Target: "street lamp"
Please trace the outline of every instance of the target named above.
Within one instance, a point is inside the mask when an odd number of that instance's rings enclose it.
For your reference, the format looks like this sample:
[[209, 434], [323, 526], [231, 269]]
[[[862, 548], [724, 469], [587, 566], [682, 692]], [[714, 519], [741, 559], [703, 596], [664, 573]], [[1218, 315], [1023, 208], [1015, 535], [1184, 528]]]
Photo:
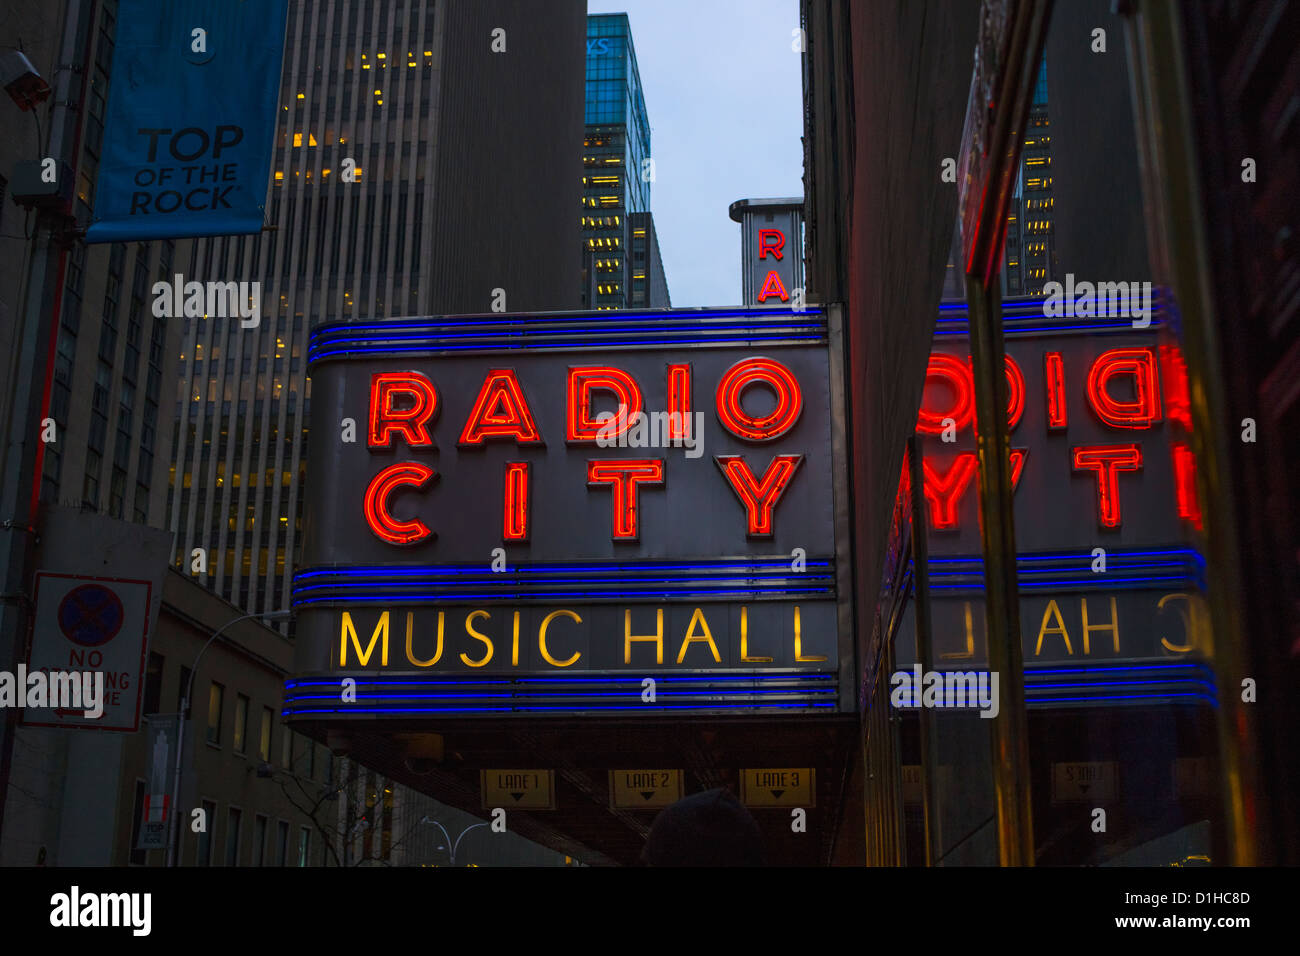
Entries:
[[250, 619], [273, 620], [288, 618], [292, 613], [289, 609], [245, 614], [230, 620], [215, 631], [196, 655], [180, 705], [178, 716], [178, 729], [171, 804], [173, 819], [169, 832], [167, 866], [178, 866], [180, 834], [179, 806], [182, 772], [182, 759], [185, 735], [185, 716], [189, 709], [194, 682], [200, 660], [208, 648], [225, 630], [235, 624]]
[[471, 825], [461, 832], [453, 843], [445, 827], [438, 821], [430, 819], [426, 814], [420, 821], [421, 824], [428, 823], [437, 826], [443, 833], [448, 845], [450, 846], [449, 852], [451, 865], [455, 866], [456, 851], [462, 838], [470, 831], [479, 827], [488, 826], [488, 822], [481, 822]]

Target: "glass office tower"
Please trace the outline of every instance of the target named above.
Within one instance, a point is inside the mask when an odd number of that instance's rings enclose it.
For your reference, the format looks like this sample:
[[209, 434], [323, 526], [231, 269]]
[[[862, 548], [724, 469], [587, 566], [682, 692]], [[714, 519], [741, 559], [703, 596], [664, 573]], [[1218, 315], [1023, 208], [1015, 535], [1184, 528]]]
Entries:
[[628, 251], [631, 245], [630, 215], [649, 212], [653, 167], [651, 161], [650, 130], [629, 23], [625, 13], [587, 16], [584, 164], [582, 209], [583, 303], [587, 309], [619, 309], [631, 304], [632, 279]]

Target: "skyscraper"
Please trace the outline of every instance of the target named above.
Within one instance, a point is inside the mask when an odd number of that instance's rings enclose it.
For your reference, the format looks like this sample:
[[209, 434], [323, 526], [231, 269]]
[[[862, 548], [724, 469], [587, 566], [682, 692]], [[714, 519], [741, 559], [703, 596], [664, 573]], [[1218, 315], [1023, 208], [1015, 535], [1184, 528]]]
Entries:
[[621, 309], [632, 303], [631, 215], [650, 213], [650, 185], [653, 175], [649, 123], [627, 14], [620, 13], [587, 16], [585, 130], [583, 157], [582, 236], [583, 306], [588, 309]]
[[1046, 283], [1059, 278], [1054, 223], [1053, 173], [1046, 65], [1045, 59], [1040, 67], [1027, 122], [1016, 187], [1008, 215], [1004, 268], [1002, 274], [1004, 296], [1041, 294]]
[[572, 280], [581, 266], [571, 235], [579, 172], [581, 68], [574, 53], [581, 41], [585, 8], [576, 0], [539, 7], [524, 1], [338, 0], [327, 5], [291, 0], [266, 232], [259, 235], [201, 240], [175, 270], [195, 279], [260, 281], [263, 321], [253, 329], [216, 317], [189, 322], [181, 350], [175, 462], [168, 508], [170, 527], [177, 532], [177, 564], [191, 571], [202, 549], [200, 580], [250, 612], [286, 607], [299, 536], [310, 386], [304, 358], [308, 329], [326, 319], [372, 320], [411, 315], [574, 308], [579, 297]]

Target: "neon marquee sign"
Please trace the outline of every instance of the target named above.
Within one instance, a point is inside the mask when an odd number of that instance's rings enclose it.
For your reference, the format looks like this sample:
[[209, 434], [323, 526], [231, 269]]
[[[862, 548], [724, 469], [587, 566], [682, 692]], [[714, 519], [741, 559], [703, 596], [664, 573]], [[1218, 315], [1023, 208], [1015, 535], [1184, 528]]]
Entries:
[[[294, 569], [295, 675], [287, 684], [285, 712], [292, 720], [334, 715], [582, 713], [598, 711], [761, 713], [853, 709], [855, 702], [838, 677], [852, 653], [843, 513], [843, 436], [836, 440], [837, 365], [828, 347], [830, 320], [820, 309], [784, 310], [774, 307], [641, 312], [496, 314], [327, 325], [313, 329], [308, 349], [313, 400], [301, 563]], [[358, 681], [355, 703], [329, 691], [345, 675]], [[662, 682], [657, 702], [640, 697], [646, 677]]]

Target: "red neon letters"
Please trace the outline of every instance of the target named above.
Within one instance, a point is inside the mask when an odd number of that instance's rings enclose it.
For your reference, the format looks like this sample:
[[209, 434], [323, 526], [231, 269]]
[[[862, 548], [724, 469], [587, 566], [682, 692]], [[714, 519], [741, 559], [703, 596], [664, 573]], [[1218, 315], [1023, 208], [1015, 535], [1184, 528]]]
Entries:
[[757, 479], [742, 456], [716, 456], [715, 460], [746, 510], [747, 532], [750, 537], [770, 537], [773, 533], [773, 509], [784, 493], [804, 455], [777, 455], [772, 460], [761, 479]]
[[1177, 511], [1180, 517], [1190, 522], [1198, 530], [1202, 529], [1202, 516], [1195, 481], [1195, 456], [1191, 449], [1184, 443], [1177, 442], [1172, 445]]
[[953, 401], [948, 407], [935, 410], [928, 408], [923, 400], [918, 417], [917, 430], [921, 434], [937, 436], [942, 435], [945, 420], [951, 418], [958, 432], [970, 425], [974, 417], [974, 400], [972, 378], [968, 366], [955, 356], [945, 353], [931, 353], [927, 370], [926, 387], [933, 381], [945, 384], [953, 391]]
[[573, 367], [569, 369], [566, 387], [566, 439], [571, 442], [595, 442], [602, 428], [607, 428], [609, 423], [598, 420], [592, 412], [591, 392], [596, 388], [614, 393], [616, 406], [623, 408], [622, 412], [615, 410], [615, 428], [606, 434], [611, 438], [624, 434], [631, 426], [631, 420], [642, 411], [642, 392], [631, 375], [621, 369], [609, 366]]
[[789, 296], [776, 270], [771, 270], [765, 279], [764, 284], [756, 298], [760, 304], [765, 303], [766, 298], [777, 296], [783, 302], [788, 301]]
[[1044, 368], [1047, 393], [1047, 420], [1049, 429], [1060, 429], [1068, 426], [1067, 402], [1065, 392], [1063, 358], [1061, 352], [1047, 352], [1044, 356]]
[[[767, 257], [769, 253], [777, 260], [782, 260], [786, 237], [781, 230], [773, 228], [758, 229], [758, 259], [761, 260]], [[776, 270], [769, 270], [763, 285], [755, 300], [762, 305], [768, 297], [777, 296], [783, 302], [788, 301], [789, 296]]]
[[[922, 459], [923, 486], [922, 491], [929, 505], [931, 528], [939, 531], [956, 529], [959, 523], [959, 511], [965, 495], [977, 471], [977, 455], [973, 452], [963, 452], [956, 455], [945, 470], [940, 471], [929, 459]], [[1017, 489], [1027, 455], [1027, 449], [1010, 449], [1009, 456], [1013, 492]]]
[[[564, 430], [569, 442], [594, 442], [607, 436], [606, 428], [624, 433], [637, 427], [638, 443], [661, 434], [671, 443], [680, 442], [686, 459], [700, 457], [704, 436], [695, 434], [691, 424], [703, 413], [694, 411], [692, 366], [688, 363], [667, 364], [663, 399], [667, 412], [652, 415], [656, 425], [646, 426], [642, 388], [632, 373], [607, 364], [569, 368], [565, 386]], [[759, 356], [737, 362], [721, 376], [715, 393], [719, 423], [737, 437], [754, 442], [773, 442], [792, 430], [803, 413], [803, 390], [791, 369], [775, 359]], [[430, 379], [417, 371], [375, 373], [370, 380], [367, 416], [368, 446], [377, 450], [393, 448], [398, 437], [414, 449], [433, 447], [432, 425], [443, 401]], [[460, 450], [483, 449], [493, 441], [513, 442], [518, 446], [543, 446], [542, 419], [537, 419], [515, 368], [489, 368], [478, 391], [456, 396], [470, 404], [457, 443]], [[403, 491], [423, 490], [427, 495], [438, 472], [417, 460], [393, 462], [391, 452], [375, 463], [379, 470], [366, 487], [362, 509], [367, 526], [378, 538], [392, 545], [410, 545], [435, 537], [433, 530], [418, 518], [395, 517], [391, 499]], [[775, 455], [760, 476], [741, 455], [717, 456], [722, 476], [744, 506], [748, 534], [761, 538], [773, 535], [775, 512], [804, 458], [802, 454]], [[617, 541], [635, 541], [639, 538], [641, 485], [662, 486], [666, 481], [667, 459], [612, 459], [588, 461], [587, 484], [592, 490], [609, 485], [612, 499], [612, 537]], [[505, 461], [500, 495], [501, 539], [505, 544], [523, 544], [530, 540], [534, 500], [547, 503], [549, 473], [543, 472], [536, 490], [530, 461]], [[770, 413], [751, 415], [741, 403], [753, 385], [776, 398]], [[613, 423], [594, 414], [593, 397], [603, 390], [623, 411]], [[748, 394], [751, 408], [764, 399]]]
[[[1094, 362], [1089, 372], [1087, 383], [1087, 394], [1090, 406], [1102, 422], [1117, 427], [1136, 429], [1148, 429], [1161, 418], [1161, 407], [1156, 368], [1156, 356], [1152, 348], [1117, 348], [1102, 353]], [[1112, 378], [1123, 374], [1132, 375], [1135, 394], [1134, 401], [1123, 401], [1114, 399], [1107, 389]]]
[[541, 437], [514, 370], [510, 369], [497, 369], [488, 371], [477, 399], [461, 433], [459, 444], [463, 446], [482, 446], [487, 439], [502, 438], [512, 439], [518, 444], [541, 444]]
[[529, 462], [506, 462], [503, 498], [503, 540], [507, 542], [523, 542], [528, 540], [529, 526], [528, 518]]
[[[373, 448], [390, 447], [394, 433], [399, 433], [410, 447], [426, 447], [434, 444], [426, 425], [435, 417], [438, 407], [436, 391], [431, 381], [421, 373], [406, 372], [374, 373], [371, 378], [369, 408], [368, 445]], [[413, 404], [408, 408], [397, 409], [396, 401], [399, 396], [410, 398]]]
[[613, 539], [617, 541], [636, 541], [639, 536], [639, 486], [643, 484], [660, 485], [664, 483], [665, 459], [624, 459], [620, 460], [589, 460], [587, 474], [589, 486], [611, 485], [613, 502]]
[[1018, 364], [1010, 355], [1005, 355], [1005, 369], [1008, 387], [1008, 419], [1009, 429], [1014, 429], [1020, 421], [1024, 410], [1025, 398], [1025, 382], [1023, 373]]
[[1173, 345], [1161, 345], [1160, 353], [1164, 389], [1168, 420], [1179, 424], [1189, 432], [1192, 428], [1189, 391], [1186, 364], [1178, 347]]
[[[1190, 426], [1185, 373], [1176, 346], [1111, 348], [1096, 356], [1082, 377], [1084, 398], [1101, 426], [1129, 431], [1155, 428], [1162, 420], [1161, 374], [1168, 420]], [[944, 422], [949, 419], [958, 431], [975, 421], [972, 363], [949, 353], [932, 353], [927, 373], [927, 392], [918, 416], [917, 433], [953, 440], [951, 429], [945, 435]], [[1138, 444], [1109, 445], [1088, 443], [1070, 447], [1072, 469], [1096, 472], [1098, 520], [1104, 529], [1120, 528], [1119, 472], [1142, 470], [1142, 449]], [[965, 452], [945, 461], [942, 467], [923, 461], [924, 488], [934, 529], [956, 529], [960, 519], [960, 502], [977, 470], [975, 453]], [[1067, 379], [1064, 352], [1052, 350], [1043, 352], [1044, 426], [1051, 432], [1069, 428]], [[1186, 447], [1172, 448], [1179, 516], [1195, 524], [1201, 519], [1195, 497], [1194, 464]], [[1027, 390], [1024, 376], [1018, 364], [1007, 355], [1008, 421], [1013, 429], [1024, 413]], [[1012, 481], [1017, 483], [1024, 463], [1024, 451], [1011, 451]], [[1086, 420], [1080, 426], [1093, 439], [1098, 426]]]
[[1074, 471], [1091, 470], [1096, 473], [1099, 519], [1104, 528], [1118, 528], [1121, 522], [1118, 477], [1119, 471], [1140, 471], [1142, 466], [1141, 448], [1138, 444], [1105, 446], [1081, 446], [1074, 448], [1072, 454]]
[[396, 545], [410, 545], [431, 536], [432, 532], [420, 519], [403, 520], [393, 517], [388, 509], [388, 498], [400, 486], [422, 487], [429, 480], [436, 477], [436, 471], [418, 462], [402, 462], [385, 467], [371, 481], [365, 494], [363, 508], [365, 519], [373, 532], [382, 539]]
[[778, 261], [783, 258], [782, 250], [786, 240], [784, 234], [781, 230], [773, 228], [766, 228], [758, 230], [759, 259], [764, 259], [770, 252]]
[[[802, 391], [792, 372], [784, 365], [772, 359], [759, 357], [742, 360], [731, 367], [722, 378], [716, 391], [716, 404], [719, 420], [731, 433], [745, 440], [756, 442], [772, 441], [789, 431], [797, 421], [801, 413], [803, 404]], [[741, 404], [741, 396], [748, 387], [755, 384], [765, 385], [775, 393], [777, 400], [776, 408], [766, 416], [755, 417], [748, 414]]]
[[949, 530], [957, 527], [959, 505], [976, 472], [977, 462], [975, 452], [964, 452], [956, 456], [945, 471], [939, 472], [929, 460], [922, 460], [923, 480], [923, 492], [930, 506], [931, 525], [936, 530]]
[[[917, 431], [925, 435], [941, 436], [944, 431], [944, 422], [950, 418], [958, 432], [974, 423], [975, 410], [973, 376], [969, 358], [964, 363], [955, 355], [935, 352], [931, 354], [927, 371], [926, 386], [936, 382], [946, 385], [952, 392], [953, 397], [948, 407], [935, 409], [927, 406], [924, 399], [918, 414]], [[1006, 358], [1006, 373], [1008, 385], [1008, 419], [1010, 428], [1015, 428], [1023, 415], [1025, 399], [1025, 383], [1023, 371], [1009, 354]]]
[[667, 369], [667, 403], [669, 438], [673, 440], [686, 438], [689, 429], [689, 416], [692, 410], [691, 375], [691, 366], [687, 364], [670, 364]]

